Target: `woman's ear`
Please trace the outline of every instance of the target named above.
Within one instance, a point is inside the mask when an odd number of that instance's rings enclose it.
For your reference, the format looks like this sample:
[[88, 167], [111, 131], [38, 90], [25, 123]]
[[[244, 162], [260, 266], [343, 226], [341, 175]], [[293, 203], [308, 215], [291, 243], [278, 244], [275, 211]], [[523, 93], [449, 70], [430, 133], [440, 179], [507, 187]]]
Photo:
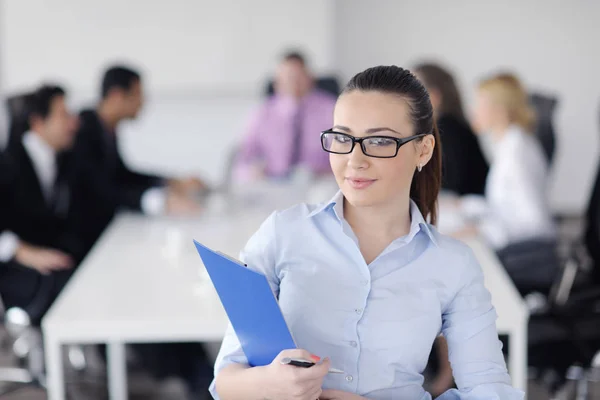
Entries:
[[419, 147], [419, 151], [420, 151], [418, 159], [418, 165], [425, 166], [430, 160], [432, 158], [434, 149], [436, 144], [435, 139], [433, 135], [426, 135], [422, 140]]

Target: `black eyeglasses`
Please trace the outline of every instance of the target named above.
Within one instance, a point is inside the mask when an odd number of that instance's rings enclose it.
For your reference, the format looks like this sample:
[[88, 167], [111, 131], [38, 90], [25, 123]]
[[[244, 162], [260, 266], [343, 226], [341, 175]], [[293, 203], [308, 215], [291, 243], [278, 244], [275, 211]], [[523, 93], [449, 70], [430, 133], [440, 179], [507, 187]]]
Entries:
[[347, 134], [333, 131], [334, 130], [326, 130], [321, 133], [321, 140], [322, 148], [327, 152], [337, 154], [350, 154], [354, 149], [356, 143], [359, 143], [363, 152], [366, 156], [378, 158], [392, 158], [396, 157], [400, 147], [409, 142], [426, 136], [428, 134], [419, 134], [403, 138], [399, 138], [387, 136], [370, 136], [361, 138], [357, 138]]

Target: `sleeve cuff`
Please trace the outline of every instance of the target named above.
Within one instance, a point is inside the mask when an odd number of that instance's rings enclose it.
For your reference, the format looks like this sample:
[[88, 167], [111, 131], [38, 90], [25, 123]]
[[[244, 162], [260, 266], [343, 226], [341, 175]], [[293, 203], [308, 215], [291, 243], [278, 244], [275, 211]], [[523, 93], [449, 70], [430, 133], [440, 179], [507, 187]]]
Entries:
[[488, 206], [485, 197], [480, 195], [466, 195], [462, 196], [460, 206], [462, 214], [467, 218], [474, 219], [481, 218], [489, 212]]
[[493, 248], [497, 250], [505, 247], [508, 243], [508, 235], [502, 223], [498, 220], [492, 216], [488, 216], [488, 217], [481, 220], [479, 224], [479, 228], [482, 234]]
[[155, 216], [164, 214], [166, 210], [166, 204], [167, 194], [165, 188], [155, 187], [146, 190], [143, 194], [141, 198], [141, 206], [142, 212], [148, 215]]
[[11, 260], [15, 255], [19, 242], [18, 236], [12, 232], [6, 231], [0, 234], [0, 262], [7, 262]]

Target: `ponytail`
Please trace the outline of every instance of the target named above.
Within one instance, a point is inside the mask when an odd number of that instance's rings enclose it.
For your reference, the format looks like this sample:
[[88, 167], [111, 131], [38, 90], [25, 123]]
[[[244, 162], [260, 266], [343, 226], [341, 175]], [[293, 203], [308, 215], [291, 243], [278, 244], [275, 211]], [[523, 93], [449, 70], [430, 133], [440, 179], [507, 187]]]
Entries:
[[437, 201], [441, 185], [442, 167], [442, 152], [439, 131], [435, 120], [433, 123], [433, 134], [435, 141], [432, 157], [428, 163], [424, 165], [421, 171], [415, 171], [410, 191], [410, 197], [417, 205], [424, 218], [430, 223], [434, 225], [437, 223]]

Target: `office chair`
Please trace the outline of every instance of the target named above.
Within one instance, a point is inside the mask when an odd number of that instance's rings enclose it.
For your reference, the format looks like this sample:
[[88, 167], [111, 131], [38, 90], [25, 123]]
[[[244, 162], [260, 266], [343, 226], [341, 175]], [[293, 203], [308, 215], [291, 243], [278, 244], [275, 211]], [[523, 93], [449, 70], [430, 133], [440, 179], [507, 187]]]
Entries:
[[[12, 346], [13, 353], [17, 360], [20, 367], [14, 368], [0, 368], [0, 383], [13, 383], [26, 386], [33, 385], [45, 387], [43, 350], [41, 334], [35, 326], [50, 303], [54, 284], [53, 276], [42, 276], [36, 296], [25, 309], [11, 308], [4, 313], [4, 324]], [[13, 387], [5, 392], [13, 391]], [[0, 395], [5, 394], [0, 391]]]
[[[3, 315], [4, 326], [8, 336], [8, 342], [19, 367], [0, 367], [0, 383], [14, 384], [4, 390], [0, 390], [0, 396], [24, 388], [31, 386], [46, 388], [45, 369], [45, 364], [42, 335], [39, 326], [42, 317], [52, 300], [52, 294], [54, 290], [54, 279], [52, 275], [42, 277], [35, 297], [29, 305], [23, 309], [17, 308], [9, 308]], [[77, 371], [82, 372], [87, 368], [87, 361], [82, 347], [77, 345], [69, 345], [67, 356], [68, 364]], [[1, 298], [0, 300], [0, 312], [2, 309]], [[96, 384], [95, 380], [90, 382]]]
[[569, 259], [563, 274], [545, 310], [541, 310], [531, 315], [529, 325], [529, 366], [542, 371], [537, 377], [553, 393], [563, 386], [567, 380], [576, 381], [577, 400], [588, 400], [588, 382], [600, 380], [600, 358], [597, 353], [600, 348], [600, 287], [590, 287], [583, 290], [574, 290], [573, 282], [580, 269], [575, 259]]
[[233, 185], [234, 181], [235, 166], [237, 159], [239, 153], [241, 149], [241, 145], [235, 143], [228, 152], [223, 177], [221, 182], [214, 190], [218, 192], [229, 193]]
[[[324, 76], [326, 77], [317, 78], [315, 81], [315, 87], [326, 92], [327, 92], [336, 97], [340, 94], [340, 86], [338, 81], [336, 77], [332, 76]], [[270, 79], [267, 83], [265, 90], [265, 96], [272, 96], [274, 93], [274, 80]]]
[[31, 100], [34, 95], [33, 93], [22, 93], [9, 97], [6, 101], [9, 119], [9, 135], [7, 147], [9, 149], [21, 140], [22, 135], [29, 129], [29, 116]]
[[558, 101], [555, 97], [551, 97], [536, 93], [532, 93], [530, 96], [530, 102], [534, 109], [537, 117], [534, 131], [542, 146], [549, 164], [552, 165], [556, 144], [555, 132], [554, 128], [553, 119], [554, 114]]
[[497, 252], [498, 257], [503, 265], [520, 294], [524, 297], [533, 292], [540, 293], [547, 296], [550, 292], [556, 280], [557, 275], [561, 273], [561, 267], [562, 263], [558, 254], [558, 242], [553, 239], [533, 239], [511, 244], [502, 249]]
[[551, 389], [555, 389], [567, 379], [575, 382], [576, 400], [587, 400], [590, 394], [588, 388], [589, 382], [600, 382], [600, 279], [600, 205], [600, 163], [586, 214], [586, 227], [581, 240], [571, 244], [569, 253], [560, 276], [552, 290], [547, 306], [541, 312], [531, 315], [529, 329], [530, 365], [552, 369], [555, 377], [549, 384]]
[[599, 163], [594, 184], [591, 198], [587, 208], [586, 229], [584, 236], [584, 242], [591, 260], [592, 266], [592, 278], [596, 284], [600, 284], [600, 163]]

